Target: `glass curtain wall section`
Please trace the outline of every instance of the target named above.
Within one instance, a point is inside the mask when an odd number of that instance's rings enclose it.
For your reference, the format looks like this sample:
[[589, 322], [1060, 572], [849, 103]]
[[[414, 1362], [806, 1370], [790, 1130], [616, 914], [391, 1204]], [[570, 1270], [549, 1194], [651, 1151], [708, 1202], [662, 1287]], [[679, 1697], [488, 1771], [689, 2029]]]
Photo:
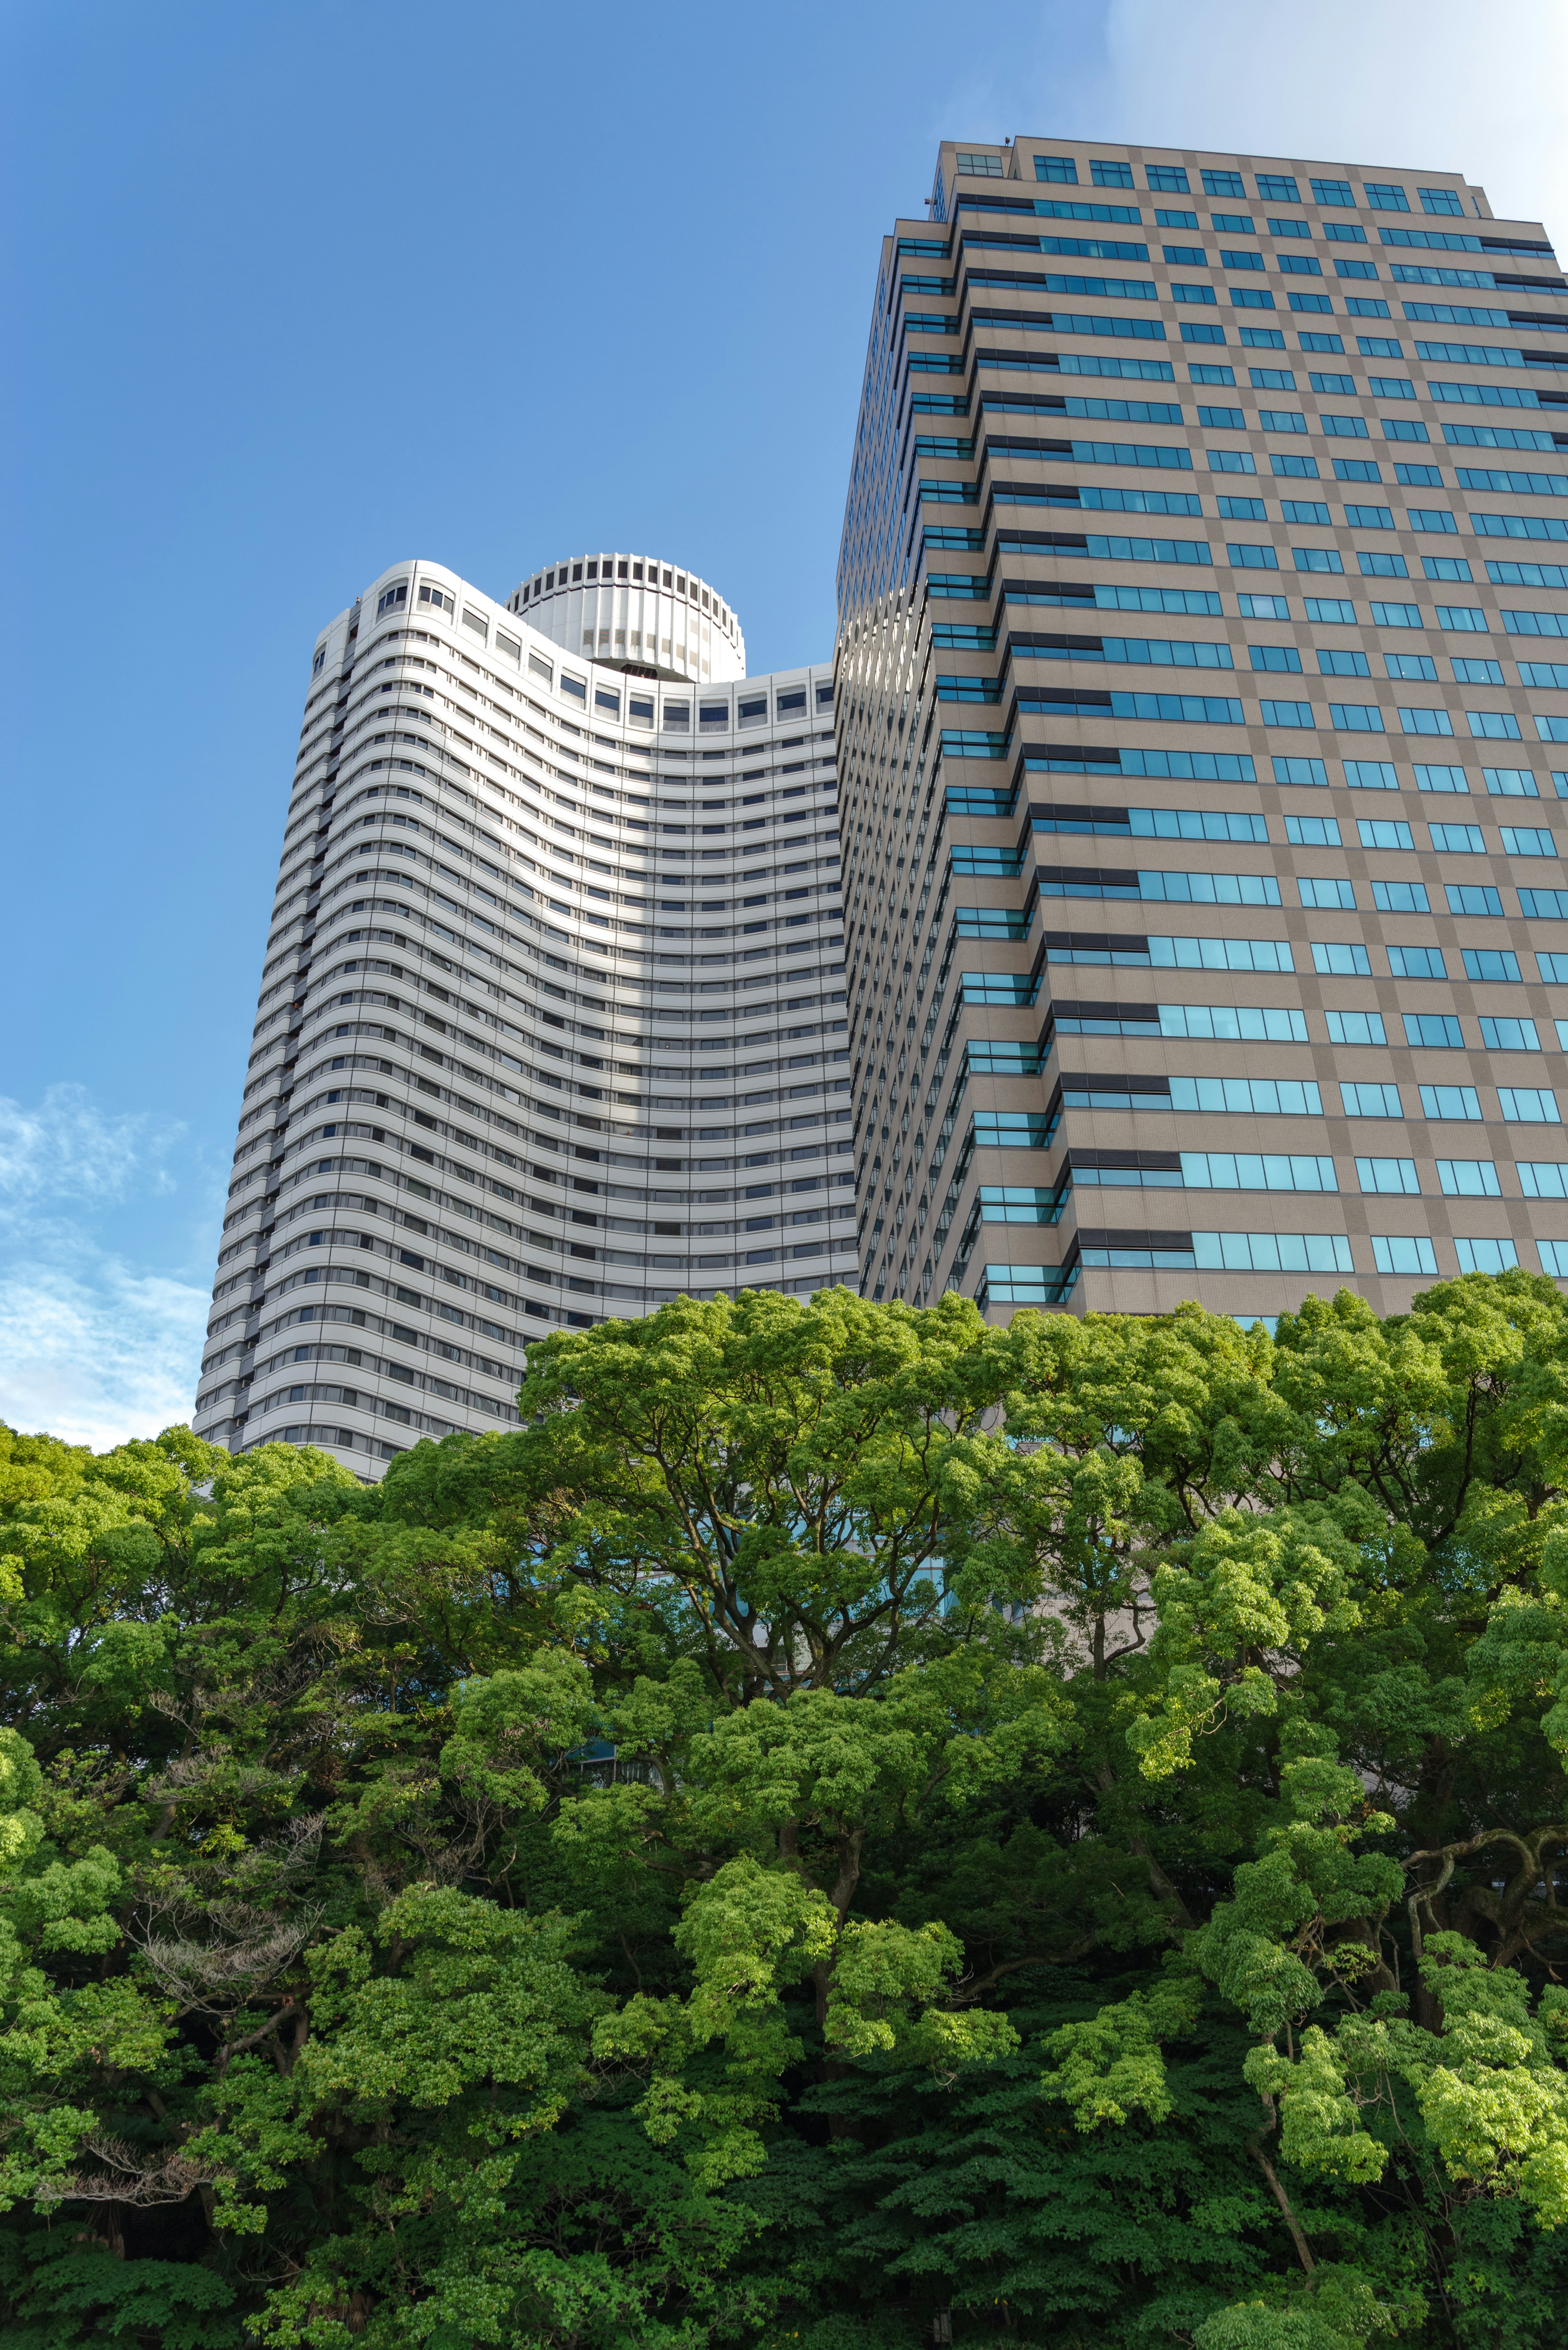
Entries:
[[390, 568], [323, 632], [313, 654], [194, 1419], [198, 1433], [238, 1451], [275, 1439], [326, 1445], [368, 1479], [420, 1436], [513, 1426], [526, 1344], [548, 1331], [750, 1285], [804, 1295], [854, 1274], [852, 1168], [830, 665], [704, 685], [576, 656], [446, 569], [411, 562]]
[[1394, 1312], [1423, 1278], [1511, 1263], [1568, 1272], [1568, 888], [1561, 866], [1568, 765], [1568, 288], [1541, 224], [1503, 219], [1463, 175], [1023, 138], [999, 148], [942, 146], [928, 218], [899, 222], [882, 245], [838, 565], [839, 702], [859, 1260], [867, 1294], [920, 1301], [954, 1286], [1003, 1317], [1017, 1305], [1160, 1311], [1189, 1295], [1250, 1320], [1346, 1284]]

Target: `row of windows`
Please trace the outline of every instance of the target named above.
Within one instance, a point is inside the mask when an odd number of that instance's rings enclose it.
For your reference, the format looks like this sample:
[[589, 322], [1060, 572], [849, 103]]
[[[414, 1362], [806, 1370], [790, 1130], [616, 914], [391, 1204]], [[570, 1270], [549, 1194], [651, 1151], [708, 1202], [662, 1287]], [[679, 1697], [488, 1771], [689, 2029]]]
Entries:
[[[1044, 932], [1045, 964], [1134, 969], [1181, 969], [1292, 974], [1296, 969], [1293, 944], [1285, 939], [1058, 932]], [[965, 974], [966, 1001], [1031, 1007], [1037, 999], [1040, 981], [1017, 973]], [[1373, 977], [1369, 948], [1360, 941], [1310, 941], [1313, 971], [1324, 977]], [[1384, 942], [1389, 976], [1415, 980], [1447, 980], [1449, 973], [1443, 950], [1437, 946], [1410, 946]], [[1492, 983], [1523, 983], [1518, 956], [1510, 949], [1468, 948], [1461, 950], [1464, 972], [1470, 981]], [[1535, 950], [1540, 980], [1550, 984], [1568, 984], [1568, 954]]]
[[[1273, 875], [1174, 870], [1041, 867], [1033, 875], [1033, 899], [1278, 907], [1282, 904], [1280, 881]], [[1026, 908], [959, 907], [954, 909], [953, 937], [961, 940], [1025, 941], [1032, 935], [1036, 907], [1033, 901]], [[1357, 910], [1356, 884], [1344, 877], [1303, 877], [1294, 879], [1300, 905], [1308, 910]], [[1372, 904], [1379, 912], [1427, 914], [1433, 910], [1424, 881], [1376, 879], [1370, 884]], [[1504, 917], [1501, 894], [1492, 884], [1444, 883], [1447, 910], [1455, 916]], [[1568, 920], [1568, 890], [1520, 888], [1521, 916], [1528, 920]], [[1451, 854], [1485, 853], [1478, 827], [1432, 827], [1435, 847]], [[1488, 951], [1479, 951], [1476, 975], [1519, 979], [1518, 962], [1507, 955], [1495, 970], [1486, 963]], [[1387, 847], [1409, 847], [1407, 826], [1389, 824]], [[1552, 847], [1515, 853], [1552, 856]], [[1549, 833], [1532, 836], [1550, 843]]]
[[[1213, 589], [1004, 578], [1000, 584], [1003, 601], [1008, 604], [1054, 606], [1089, 609], [1171, 613], [1216, 618], [1223, 616], [1223, 598]], [[1505, 607], [1499, 616], [1508, 635], [1568, 639], [1568, 614]], [[929, 573], [926, 583], [934, 600], [988, 601], [992, 587], [984, 575]], [[1250, 590], [1237, 593], [1237, 609], [1241, 618], [1285, 621], [1293, 618], [1288, 598], [1278, 593]], [[1373, 624], [1380, 629], [1423, 629], [1427, 623], [1420, 606], [1405, 601], [1373, 599], [1369, 608]], [[1306, 597], [1303, 605], [1305, 619], [1314, 625], [1356, 626], [1358, 616], [1353, 600], [1337, 597]], [[1436, 624], [1452, 633], [1488, 634], [1492, 622], [1483, 608], [1470, 605], [1437, 604]], [[937, 624], [932, 632], [934, 643], [994, 650], [997, 630], [986, 624]]]
[[[1308, 182], [1312, 201], [1325, 208], [1355, 209], [1356, 200], [1351, 182], [1338, 177], [1310, 176]], [[1303, 201], [1294, 174], [1254, 172], [1255, 192], [1261, 201], [1299, 203]], [[1370, 210], [1408, 213], [1412, 208], [1401, 183], [1363, 181], [1364, 198]], [[1192, 193], [1189, 171], [1180, 165], [1146, 164], [1145, 183], [1153, 192]], [[1201, 192], [1210, 197], [1241, 199], [1247, 192], [1242, 174], [1233, 170], [1200, 168]], [[1417, 193], [1423, 212], [1438, 216], [1463, 216], [1462, 196], [1450, 187], [1417, 185]], [[1132, 166], [1120, 159], [1090, 158], [1090, 180], [1096, 186], [1130, 188], [1136, 185]], [[1076, 184], [1080, 176], [1075, 158], [1036, 153], [1032, 160], [1036, 181]], [[1003, 177], [1000, 158], [960, 154], [957, 167], [987, 177]]]
[[[1334, 1159], [1330, 1155], [1210, 1151], [1139, 1152], [1075, 1149], [1056, 1186], [981, 1185], [976, 1195], [984, 1222], [1055, 1222], [1066, 1188], [1230, 1190], [1334, 1193], [1341, 1189]], [[1364, 1195], [1422, 1196], [1417, 1162], [1405, 1157], [1356, 1157], [1355, 1180]], [[1444, 1197], [1504, 1197], [1495, 1160], [1440, 1158], [1434, 1162]], [[1568, 1199], [1568, 1160], [1511, 1161], [1523, 1197]]]
[[[528, 671], [587, 711], [588, 682], [562, 667], [557, 671], [550, 656], [530, 647], [527, 662]], [[811, 692], [805, 684], [777, 690], [774, 696], [774, 714], [780, 723], [805, 719]], [[621, 690], [601, 679], [594, 681], [593, 710], [600, 723], [620, 721], [622, 707]], [[660, 712], [664, 732], [691, 732], [691, 699], [665, 695]], [[733, 729], [730, 702], [701, 697], [699, 703], [699, 729]], [[653, 695], [628, 691], [626, 715], [629, 725], [652, 728], [657, 708]], [[742, 698], [738, 714], [739, 724], [758, 723], [767, 717], [766, 693]], [[379, 599], [379, 611], [398, 611], [407, 604], [410, 583], [404, 581], [387, 589]], [[497, 628], [495, 648], [522, 665], [523, 646]], [[832, 713], [833, 688], [829, 683], [816, 686], [814, 702], [819, 713]], [[421, 585], [418, 592], [418, 603], [442, 601], [441, 591]], [[487, 623], [465, 607], [462, 618], [483, 634]], [[443, 608], [452, 610], [454, 599], [446, 595]], [[326, 657], [324, 647], [317, 653], [317, 668]]]
[[[1062, 1107], [1152, 1113], [1321, 1118], [1325, 1114], [1321, 1086], [1314, 1080], [1229, 1076], [1147, 1076], [1063, 1072], [1059, 1090]], [[971, 1120], [976, 1148], [1042, 1149], [1050, 1145], [1056, 1123], [1054, 1111], [975, 1110]], [[1468, 1085], [1420, 1084], [1413, 1089], [1419, 1098], [1421, 1117], [1432, 1123], [1483, 1123], [1485, 1117], [1477, 1088]], [[1338, 1080], [1345, 1118], [1405, 1120], [1407, 1115], [1400, 1086], [1393, 1082]], [[1498, 1087], [1499, 1115], [1505, 1125], [1563, 1124], [1556, 1090], [1548, 1087]]]
[[[1019, 687], [1015, 691], [1013, 716], [1082, 717], [1208, 725], [1241, 725], [1250, 723], [1241, 700], [1228, 695], [1128, 692], [1085, 688], [1045, 689]], [[1027, 764], [1045, 772], [1123, 774], [1168, 772], [1161, 767], [1133, 764], [1134, 754], [1054, 752], [1026, 743]], [[942, 728], [940, 742], [944, 754], [954, 758], [1002, 760], [1012, 749], [1012, 719], [1005, 731], [992, 732], [971, 728]], [[1332, 702], [1327, 705], [1329, 727], [1337, 732], [1383, 735], [1390, 731], [1384, 710], [1376, 702]], [[1277, 698], [1260, 701], [1258, 723], [1278, 730], [1316, 731], [1319, 722], [1314, 703]], [[1399, 733], [1408, 737], [1453, 738], [1453, 718], [1446, 708], [1407, 705], [1396, 709]], [[1463, 713], [1473, 739], [1521, 742], [1521, 721], [1511, 712], [1471, 710]], [[985, 680], [955, 680], [944, 701], [997, 701]], [[1533, 723], [1542, 743], [1568, 743], [1568, 719], [1536, 714]], [[1241, 772], [1210, 779], [1249, 781], [1256, 777]]]
[[[1062, 1305], [1075, 1288], [1079, 1267], [1276, 1273], [1352, 1274], [1355, 1266], [1349, 1239], [1339, 1235], [1241, 1232], [1096, 1235], [1084, 1243], [1069, 1265], [986, 1265], [975, 1297], [979, 1305]], [[1376, 1272], [1386, 1275], [1438, 1275], [1433, 1241], [1427, 1235], [1369, 1235]], [[1520, 1263], [1514, 1243], [1507, 1238], [1453, 1236], [1459, 1273], [1496, 1274], [1512, 1269]], [[1568, 1244], [1536, 1241], [1542, 1270], [1554, 1277], [1568, 1275]]]
[[[1235, 650], [1228, 641], [1094, 636], [1052, 638], [1026, 632], [1012, 632], [1006, 643], [1013, 660], [1056, 659], [1229, 671], [1235, 666]], [[935, 623], [930, 642], [937, 650], [991, 652], [996, 650], [997, 630], [991, 627]], [[1507, 682], [1501, 663], [1491, 656], [1449, 655], [1451, 675], [1459, 684], [1502, 686]], [[1369, 656], [1358, 649], [1316, 647], [1317, 670], [1325, 677], [1372, 677]], [[1426, 653], [1386, 651], [1382, 654], [1386, 676], [1394, 681], [1439, 681], [1435, 658]], [[1246, 648], [1252, 671], [1303, 673], [1303, 651], [1294, 645], [1251, 645]], [[1001, 696], [1000, 680], [938, 677], [939, 699], [996, 701]], [[1518, 661], [1520, 685], [1528, 690], [1568, 689], [1568, 663]], [[1287, 598], [1241, 595], [1237, 598], [1246, 619], [1289, 619]], [[1478, 615], [1480, 633], [1486, 632], [1484, 618]], [[1270, 605], [1285, 608], [1272, 613]]]
[[[1041, 1059], [1049, 1053], [1052, 1029], [1061, 1035], [1116, 1035], [1146, 1040], [1172, 1038], [1308, 1044], [1311, 1040], [1307, 1016], [1299, 1007], [1220, 1004], [1077, 1003], [1053, 999], [1041, 1044], [1016, 1047]], [[1328, 1041], [1338, 1045], [1387, 1046], [1389, 1041], [1382, 1012], [1328, 1010], [1324, 1014]], [[1457, 1014], [1401, 1014], [1407, 1045], [1464, 1050], [1466, 1041]], [[1480, 1019], [1482, 1045], [1487, 1050], [1540, 1051], [1543, 1048], [1533, 1019], [1488, 1014]], [[987, 974], [964, 974], [962, 1000], [967, 1003], [989, 1002]], [[1568, 1053], [1568, 1020], [1553, 1023], [1558, 1048]], [[971, 1056], [998, 1047], [972, 1043], [967, 1048]]]

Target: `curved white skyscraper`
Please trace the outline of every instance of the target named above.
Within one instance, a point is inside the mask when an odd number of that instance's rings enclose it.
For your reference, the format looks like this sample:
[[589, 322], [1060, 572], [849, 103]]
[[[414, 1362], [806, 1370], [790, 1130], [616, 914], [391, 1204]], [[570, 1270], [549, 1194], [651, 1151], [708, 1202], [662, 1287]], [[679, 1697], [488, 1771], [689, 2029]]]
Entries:
[[551, 1330], [752, 1285], [806, 1294], [856, 1274], [831, 665], [746, 680], [739, 620], [711, 588], [673, 565], [614, 554], [547, 567], [502, 605], [433, 563], [394, 565], [325, 629], [315, 646], [193, 1425], [235, 1451], [276, 1440], [323, 1444], [366, 1477], [421, 1436], [514, 1425], [524, 1345]]

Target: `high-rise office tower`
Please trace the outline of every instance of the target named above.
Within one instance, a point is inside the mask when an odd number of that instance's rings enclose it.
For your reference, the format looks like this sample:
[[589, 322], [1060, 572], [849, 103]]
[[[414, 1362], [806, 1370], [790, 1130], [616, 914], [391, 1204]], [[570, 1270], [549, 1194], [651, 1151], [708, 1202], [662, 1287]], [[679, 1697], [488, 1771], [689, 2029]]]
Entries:
[[746, 679], [741, 626], [723, 598], [687, 570], [641, 556], [601, 554], [556, 562], [498, 604], [441, 566], [396, 565], [323, 631], [313, 650], [194, 1426], [235, 1451], [275, 1439], [325, 1445], [366, 1478], [420, 1436], [514, 1425], [524, 1346], [554, 1327], [640, 1313], [675, 1295], [771, 1286], [803, 1295], [855, 1274], [830, 666]]
[[1568, 290], [1540, 224], [1497, 220], [1484, 192], [1456, 173], [1023, 137], [1002, 147], [942, 147], [928, 219], [900, 222], [883, 245], [839, 564], [838, 702], [861, 1269], [867, 1294], [921, 1301], [952, 1286], [1002, 1312], [1023, 1303], [1154, 1312], [1190, 1295], [1249, 1320], [1346, 1284], [1393, 1312], [1432, 1275], [1513, 1265], [1568, 1275], [1568, 885], [1562, 864], [1568, 745]]

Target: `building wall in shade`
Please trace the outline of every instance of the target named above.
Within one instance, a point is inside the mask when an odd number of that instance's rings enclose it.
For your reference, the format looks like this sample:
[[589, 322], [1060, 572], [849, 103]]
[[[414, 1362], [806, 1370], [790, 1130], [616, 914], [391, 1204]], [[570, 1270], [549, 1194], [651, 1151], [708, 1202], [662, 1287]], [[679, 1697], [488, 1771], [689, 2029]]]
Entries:
[[553, 1329], [645, 1312], [683, 1292], [708, 1297], [752, 1285], [804, 1295], [855, 1274], [830, 666], [715, 684], [644, 677], [571, 653], [449, 570], [423, 561], [393, 566], [322, 631], [312, 654], [193, 1425], [234, 1451], [277, 1439], [324, 1444], [367, 1478], [421, 1436], [513, 1426], [526, 1345]]
[[1507, 1266], [1568, 1273], [1568, 883], [1562, 868], [1568, 757], [1568, 292], [1542, 224], [1495, 217], [1485, 192], [1457, 173], [1023, 138], [999, 149], [943, 144], [928, 217], [899, 222], [882, 247], [838, 567], [838, 716], [861, 1279], [868, 1295], [921, 1300], [954, 1286], [1002, 1316], [1022, 1303], [1153, 1312], [1189, 1295], [1248, 1319], [1346, 1284], [1392, 1312], [1433, 1275]]

